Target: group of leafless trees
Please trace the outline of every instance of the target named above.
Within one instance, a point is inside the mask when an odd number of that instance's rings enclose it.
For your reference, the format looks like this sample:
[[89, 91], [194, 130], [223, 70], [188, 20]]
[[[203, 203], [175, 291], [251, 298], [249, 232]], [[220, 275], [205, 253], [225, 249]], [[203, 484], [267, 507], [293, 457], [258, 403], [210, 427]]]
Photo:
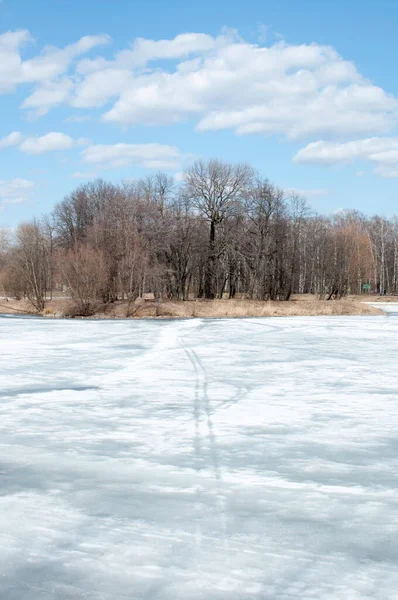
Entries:
[[246, 164], [231, 165], [213, 159], [207, 162], [198, 161], [186, 171], [179, 183], [162, 173], [142, 179], [115, 185], [100, 180], [80, 186], [58, 204], [51, 215], [20, 225], [13, 234], [3, 230], [0, 234], [0, 294], [27, 298], [41, 311], [54, 289], [65, 289], [73, 300], [78, 314], [90, 314], [97, 304], [124, 300], [130, 315], [137, 297], [151, 291], [158, 298], [173, 299], [239, 297], [263, 300], [288, 300], [292, 293], [310, 293], [331, 299], [351, 293], [360, 294], [365, 288], [377, 293], [398, 293], [398, 220], [375, 217], [369, 218], [350, 210], [328, 218], [311, 213], [302, 197], [286, 193], [258, 175]]

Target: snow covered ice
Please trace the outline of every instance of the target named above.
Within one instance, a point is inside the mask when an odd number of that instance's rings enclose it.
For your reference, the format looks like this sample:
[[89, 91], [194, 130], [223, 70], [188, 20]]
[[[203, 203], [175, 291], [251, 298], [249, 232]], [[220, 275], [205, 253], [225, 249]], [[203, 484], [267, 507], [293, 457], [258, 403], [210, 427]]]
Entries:
[[73, 321], [0, 317], [0, 598], [4, 600], [183, 600], [293, 600], [397, 599], [398, 595], [398, 317], [390, 316], [164, 321]]

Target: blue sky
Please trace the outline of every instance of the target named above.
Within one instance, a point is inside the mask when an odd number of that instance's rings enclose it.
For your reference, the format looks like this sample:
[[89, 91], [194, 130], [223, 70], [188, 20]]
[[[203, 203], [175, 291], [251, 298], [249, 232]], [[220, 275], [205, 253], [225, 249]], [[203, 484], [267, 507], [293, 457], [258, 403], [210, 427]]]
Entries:
[[282, 188], [302, 191], [315, 211], [329, 213], [344, 208], [355, 208], [365, 212], [389, 215], [397, 212], [396, 200], [398, 181], [398, 84], [396, 74], [398, 4], [393, 0], [370, 1], [256, 0], [84, 0], [4, 0], [0, 1], [0, 226], [13, 226], [18, 222], [46, 212], [76, 185], [95, 177], [118, 181], [164, 170], [177, 176], [196, 158], [216, 157], [229, 161], [247, 161]]

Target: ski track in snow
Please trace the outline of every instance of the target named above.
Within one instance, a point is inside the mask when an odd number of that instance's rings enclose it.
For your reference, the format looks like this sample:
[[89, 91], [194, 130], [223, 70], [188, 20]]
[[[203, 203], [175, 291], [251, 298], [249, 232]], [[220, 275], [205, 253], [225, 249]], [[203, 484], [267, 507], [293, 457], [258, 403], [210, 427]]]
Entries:
[[[217, 439], [211, 416], [211, 406], [209, 398], [208, 389], [209, 382], [207, 374], [198, 355], [188, 344], [183, 337], [179, 337], [179, 342], [192, 365], [195, 372], [196, 380], [194, 396], [195, 436], [195, 451], [196, 457], [200, 459], [200, 423], [201, 413], [204, 411], [206, 415], [207, 429], [214, 475], [217, 482], [217, 508], [223, 528], [223, 541], [225, 552], [229, 559], [229, 552], [227, 531], [226, 504], [222, 484], [222, 472], [219, 459], [217, 445]], [[199, 540], [202, 536], [199, 518]], [[196, 333], [203, 329], [203, 324], [196, 329]], [[199, 503], [200, 510], [202, 508], [201, 503]]]
[[396, 377], [398, 349], [398, 306], [387, 305], [385, 316], [159, 321], [60, 321], [14, 317], [0, 317], [0, 600], [350, 600], [365, 599], [392, 600], [398, 598], [398, 381]]

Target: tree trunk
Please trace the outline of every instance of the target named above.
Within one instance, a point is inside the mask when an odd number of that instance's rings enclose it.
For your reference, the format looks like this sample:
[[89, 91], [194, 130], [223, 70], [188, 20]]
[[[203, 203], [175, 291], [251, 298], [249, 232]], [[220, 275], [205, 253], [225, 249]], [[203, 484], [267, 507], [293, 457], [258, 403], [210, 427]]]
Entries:
[[215, 256], [215, 225], [214, 221], [211, 221], [210, 226], [209, 251], [206, 268], [204, 290], [204, 294], [206, 299], [214, 299], [214, 278]]

